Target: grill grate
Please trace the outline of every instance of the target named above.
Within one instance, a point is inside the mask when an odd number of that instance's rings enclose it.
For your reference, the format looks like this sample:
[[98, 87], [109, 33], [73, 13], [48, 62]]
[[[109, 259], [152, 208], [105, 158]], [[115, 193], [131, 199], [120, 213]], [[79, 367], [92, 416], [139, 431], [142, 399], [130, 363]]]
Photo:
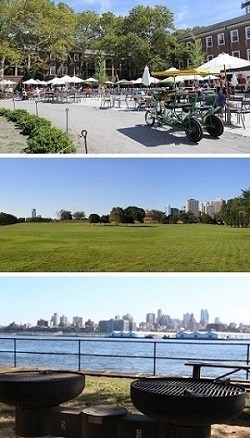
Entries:
[[175, 396], [192, 396], [192, 395], [204, 397], [219, 397], [236, 396], [245, 392], [244, 388], [227, 383], [210, 381], [185, 379], [176, 379], [170, 380], [166, 379], [162, 380], [153, 379], [148, 381], [141, 380], [137, 381], [132, 384], [134, 388], [153, 394]]

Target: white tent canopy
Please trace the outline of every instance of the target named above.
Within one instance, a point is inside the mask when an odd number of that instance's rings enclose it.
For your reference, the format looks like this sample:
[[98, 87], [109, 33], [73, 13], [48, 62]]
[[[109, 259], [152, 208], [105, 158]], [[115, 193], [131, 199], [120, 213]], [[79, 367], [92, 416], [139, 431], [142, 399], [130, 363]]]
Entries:
[[215, 73], [226, 70], [243, 68], [249, 66], [250, 68], [250, 61], [241, 58], [235, 57], [225, 53], [221, 53], [216, 57], [214, 58], [202, 65], [198, 67], [198, 70], [205, 70], [210, 71], [213, 73]]

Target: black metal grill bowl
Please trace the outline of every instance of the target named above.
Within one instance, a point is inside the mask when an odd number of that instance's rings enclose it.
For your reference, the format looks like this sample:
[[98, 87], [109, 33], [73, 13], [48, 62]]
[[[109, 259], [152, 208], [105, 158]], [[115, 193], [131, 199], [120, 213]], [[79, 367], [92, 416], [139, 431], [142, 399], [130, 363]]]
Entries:
[[45, 408], [53, 407], [72, 399], [81, 393], [85, 385], [85, 377], [83, 374], [75, 372], [59, 371], [53, 371], [48, 370], [44, 371], [34, 371], [5, 373], [0, 374], [0, 401], [5, 404], [12, 405], [23, 408], [31, 408], [47, 407]]
[[138, 410], [144, 414], [170, 424], [189, 426], [201, 426], [222, 423], [238, 416], [244, 408], [245, 402], [246, 390], [242, 387], [222, 382], [205, 379], [198, 380], [186, 378], [163, 378], [159, 379], [142, 379], [131, 383], [131, 398], [134, 405]]

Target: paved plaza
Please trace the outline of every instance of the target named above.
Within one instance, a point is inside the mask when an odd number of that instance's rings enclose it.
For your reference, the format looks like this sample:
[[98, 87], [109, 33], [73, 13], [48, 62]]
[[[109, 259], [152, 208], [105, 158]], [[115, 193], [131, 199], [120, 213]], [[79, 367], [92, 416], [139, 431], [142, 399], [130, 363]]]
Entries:
[[197, 155], [206, 154], [250, 154], [250, 114], [246, 114], [245, 129], [236, 123], [236, 117], [233, 116], [231, 125], [226, 125], [223, 135], [219, 138], [213, 138], [205, 130], [203, 138], [198, 144], [190, 142], [183, 131], [175, 131], [168, 127], [150, 127], [146, 125], [144, 120], [145, 112], [132, 107], [128, 108], [125, 103], [119, 107], [108, 107], [100, 108], [101, 103], [100, 98], [84, 98], [80, 103], [59, 103], [30, 100], [25, 101], [19, 100], [0, 100], [0, 107], [12, 109], [25, 109], [29, 112], [51, 120], [53, 125], [70, 134], [74, 139], [78, 154], [85, 154], [84, 139], [79, 137], [83, 130], [87, 130], [87, 149], [89, 154], [171, 154], [175, 155], [192, 154]]

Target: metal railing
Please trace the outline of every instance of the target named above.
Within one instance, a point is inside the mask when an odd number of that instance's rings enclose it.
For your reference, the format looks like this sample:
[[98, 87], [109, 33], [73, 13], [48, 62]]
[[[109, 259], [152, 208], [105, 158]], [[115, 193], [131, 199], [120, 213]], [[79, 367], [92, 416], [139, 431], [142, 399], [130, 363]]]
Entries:
[[[17, 367], [24, 366], [29, 366], [57, 368], [71, 368], [80, 370], [85, 370], [102, 373], [107, 372], [116, 372], [120, 374], [137, 373], [152, 375], [167, 374], [182, 375], [186, 372], [185, 361], [192, 361], [196, 360], [203, 361], [245, 364], [250, 364], [250, 342], [244, 341], [204, 341], [164, 340], [130, 339], [86, 338], [77, 339], [73, 338], [22, 337], [0, 337], [0, 364]], [[249, 379], [249, 371], [246, 371], [245, 379]]]

